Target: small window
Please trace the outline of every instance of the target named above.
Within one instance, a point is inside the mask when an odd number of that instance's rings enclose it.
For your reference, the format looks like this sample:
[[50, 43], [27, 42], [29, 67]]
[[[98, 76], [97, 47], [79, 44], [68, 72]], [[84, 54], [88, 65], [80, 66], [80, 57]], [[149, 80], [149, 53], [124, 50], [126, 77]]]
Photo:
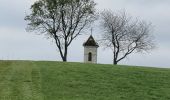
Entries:
[[93, 53], [89, 52], [88, 57], [88, 61], [92, 61], [92, 54]]

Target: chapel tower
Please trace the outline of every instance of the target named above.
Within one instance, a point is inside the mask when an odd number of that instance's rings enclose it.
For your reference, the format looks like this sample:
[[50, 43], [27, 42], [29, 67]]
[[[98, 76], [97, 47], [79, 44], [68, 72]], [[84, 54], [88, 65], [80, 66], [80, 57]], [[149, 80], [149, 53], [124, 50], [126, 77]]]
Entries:
[[91, 34], [87, 41], [83, 44], [84, 48], [84, 62], [87, 63], [97, 63], [97, 50], [99, 46], [97, 42], [95, 41], [92, 35]]

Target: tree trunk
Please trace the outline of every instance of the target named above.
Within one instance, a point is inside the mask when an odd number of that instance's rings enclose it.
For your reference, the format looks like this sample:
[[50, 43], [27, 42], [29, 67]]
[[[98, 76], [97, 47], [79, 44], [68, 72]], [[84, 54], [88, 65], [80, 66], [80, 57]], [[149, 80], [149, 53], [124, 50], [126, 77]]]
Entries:
[[113, 61], [115, 62], [112, 64], [117, 65], [117, 62]]
[[65, 56], [62, 58], [63, 62], [67, 62], [67, 57]]
[[65, 44], [65, 48], [63, 49], [66, 49], [62, 51], [61, 45], [58, 45], [57, 40], [55, 37], [57, 47], [58, 47], [60, 54], [61, 57], [63, 62], [67, 62], [67, 55], [68, 49], [68, 45]]
[[67, 62], [67, 57], [68, 47], [69, 46], [65, 45], [65, 49], [64, 53], [63, 62]]
[[118, 63], [115, 58], [113, 61], [114, 66], [115, 65], [119, 64]]
[[67, 49], [65, 49], [64, 55], [63, 52], [61, 49], [61, 48], [58, 47], [59, 51], [60, 51], [60, 55], [62, 59], [63, 62], [67, 62]]

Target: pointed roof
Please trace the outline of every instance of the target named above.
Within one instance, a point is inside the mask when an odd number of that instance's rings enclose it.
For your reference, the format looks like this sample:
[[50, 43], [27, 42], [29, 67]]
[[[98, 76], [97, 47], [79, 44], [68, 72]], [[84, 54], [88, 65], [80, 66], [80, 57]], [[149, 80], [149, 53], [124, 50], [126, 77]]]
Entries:
[[95, 41], [92, 35], [91, 34], [87, 41], [82, 45], [85, 46], [92, 46], [99, 47], [98, 43], [96, 42]]

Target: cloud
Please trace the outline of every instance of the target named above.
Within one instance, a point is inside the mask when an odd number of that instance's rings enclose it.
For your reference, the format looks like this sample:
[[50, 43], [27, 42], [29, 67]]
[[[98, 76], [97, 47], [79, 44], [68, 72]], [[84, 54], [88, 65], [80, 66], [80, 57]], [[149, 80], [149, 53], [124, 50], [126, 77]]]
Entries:
[[32, 34], [34, 33], [28, 33], [24, 31], [26, 30], [21, 30], [14, 28], [0, 28], [0, 59], [21, 59], [44, 60], [55, 60], [60, 58], [58, 56], [57, 58], [56, 48], [54, 44], [53, 44], [51, 40], [47, 40], [44, 36], [38, 35]]

